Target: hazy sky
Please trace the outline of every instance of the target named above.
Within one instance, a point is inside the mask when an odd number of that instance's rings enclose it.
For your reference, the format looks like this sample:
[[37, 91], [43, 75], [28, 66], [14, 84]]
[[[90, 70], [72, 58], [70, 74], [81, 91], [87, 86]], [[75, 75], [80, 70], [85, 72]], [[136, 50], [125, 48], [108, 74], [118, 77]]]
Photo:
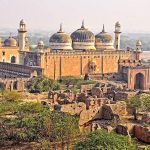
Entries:
[[26, 21], [28, 29], [58, 30], [60, 23], [63, 23], [63, 27], [65, 31], [69, 32], [73, 31], [81, 26], [81, 23], [84, 18], [85, 22], [85, 26], [91, 30], [96, 32], [101, 31], [102, 26], [103, 22], [107, 31], [114, 31], [114, 25], [116, 21], [120, 21], [122, 28], [124, 32], [150, 32], [150, 0], [0, 0], [0, 28], [6, 27], [11, 28], [18, 28], [18, 24], [22, 17]]

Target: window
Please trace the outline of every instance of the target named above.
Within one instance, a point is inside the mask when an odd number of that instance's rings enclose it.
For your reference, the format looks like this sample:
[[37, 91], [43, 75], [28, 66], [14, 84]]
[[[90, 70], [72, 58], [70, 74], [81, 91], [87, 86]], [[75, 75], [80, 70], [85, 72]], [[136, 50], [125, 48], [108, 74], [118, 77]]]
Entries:
[[2, 55], [5, 56], [5, 51], [4, 52], [3, 50]]
[[16, 58], [17, 57], [13, 56], [11, 58], [11, 63], [16, 63]]

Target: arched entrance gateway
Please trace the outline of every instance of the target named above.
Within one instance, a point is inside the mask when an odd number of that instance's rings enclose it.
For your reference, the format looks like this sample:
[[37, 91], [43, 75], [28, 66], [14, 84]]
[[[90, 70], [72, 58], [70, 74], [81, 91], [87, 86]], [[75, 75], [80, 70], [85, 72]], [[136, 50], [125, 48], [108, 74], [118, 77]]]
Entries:
[[139, 89], [143, 90], [144, 88], [144, 75], [141, 73], [137, 73], [135, 76], [134, 89]]

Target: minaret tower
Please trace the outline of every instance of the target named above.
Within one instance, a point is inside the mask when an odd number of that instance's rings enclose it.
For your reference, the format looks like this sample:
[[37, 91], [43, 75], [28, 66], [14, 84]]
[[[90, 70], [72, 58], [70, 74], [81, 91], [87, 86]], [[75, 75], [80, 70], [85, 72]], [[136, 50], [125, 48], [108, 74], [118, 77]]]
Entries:
[[19, 51], [25, 51], [26, 35], [26, 31], [27, 33], [26, 26], [26, 25], [23, 19], [20, 21], [19, 30], [18, 28], [18, 33], [19, 47]]
[[141, 60], [141, 54], [143, 50], [142, 45], [142, 43], [139, 39], [136, 43], [136, 52], [135, 50], [136, 54], [136, 60]]
[[142, 43], [139, 39], [136, 43], [136, 51], [141, 52], [142, 52]]
[[121, 30], [121, 26], [119, 22], [116, 22], [115, 27], [115, 32], [114, 30], [115, 36], [115, 41], [114, 45], [116, 50], [119, 50], [120, 48], [120, 38]]

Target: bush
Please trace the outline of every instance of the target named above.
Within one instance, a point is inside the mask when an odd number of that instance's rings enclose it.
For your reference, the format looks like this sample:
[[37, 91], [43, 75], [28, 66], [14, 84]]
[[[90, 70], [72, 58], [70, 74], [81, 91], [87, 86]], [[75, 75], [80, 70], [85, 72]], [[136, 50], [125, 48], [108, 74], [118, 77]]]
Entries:
[[22, 99], [22, 95], [16, 91], [12, 90], [14, 91], [4, 90], [0, 92], [2, 93], [2, 101], [10, 101], [8, 102], [20, 101]]
[[40, 76], [33, 78], [29, 81], [28, 80], [27, 87], [28, 91], [32, 93], [37, 93], [46, 92], [50, 90], [60, 90], [60, 84], [56, 81], [49, 78], [43, 77], [44, 76]]
[[69, 76], [65, 76], [67, 77], [62, 77], [62, 84], [69, 85], [73, 85], [74, 87], [72, 88], [75, 88], [80, 89], [81, 87], [81, 85], [92, 84], [98, 83], [96, 81], [90, 80], [85, 80], [81, 78], [77, 77]]
[[[79, 132], [78, 123], [78, 118], [72, 116], [68, 114], [60, 113], [51, 111], [50, 108], [46, 107], [39, 103], [28, 102], [17, 102], [19, 103], [7, 101], [7, 104], [6, 102], [0, 103], [0, 113], [1, 120], [0, 121], [0, 126], [3, 128], [0, 128], [0, 141], [1, 143], [5, 143], [6, 141], [23, 142], [41, 141], [42, 146], [47, 146], [53, 142], [65, 142], [67, 141], [69, 146], [69, 144], [70, 140], [76, 137], [76, 136]], [[9, 117], [5, 117], [1, 112], [6, 112], [9, 111]], [[13, 109], [9, 106], [12, 106], [15, 105]], [[5, 104], [5, 109], [1, 110], [4, 106]]]
[[2, 90], [1, 92], [0, 107], [0, 113], [11, 112], [15, 113], [14, 112], [16, 111], [18, 103], [21, 102], [22, 96], [21, 94], [16, 91]]
[[107, 131], [102, 130], [98, 130], [94, 132], [93, 132], [89, 134], [88, 134], [86, 138], [80, 142], [78, 142], [75, 146], [75, 150], [137, 150], [137, 148], [132, 144], [131, 143], [130, 138], [126, 136], [118, 135], [112, 132], [113, 133], [107, 133]]

